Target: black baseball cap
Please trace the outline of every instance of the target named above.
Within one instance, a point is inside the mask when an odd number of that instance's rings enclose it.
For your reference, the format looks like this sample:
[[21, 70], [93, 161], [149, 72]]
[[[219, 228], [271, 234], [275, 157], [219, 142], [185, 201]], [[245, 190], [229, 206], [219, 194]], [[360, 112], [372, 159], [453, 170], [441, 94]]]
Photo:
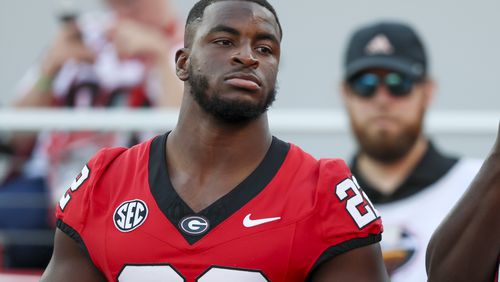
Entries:
[[346, 49], [345, 62], [345, 71], [344, 78], [348, 79], [360, 72], [367, 69], [374, 68], [385, 68], [403, 73], [415, 79], [422, 79], [427, 73], [427, 59], [425, 50], [421, 40], [413, 28], [405, 23], [381, 21], [357, 29], [353, 34]]

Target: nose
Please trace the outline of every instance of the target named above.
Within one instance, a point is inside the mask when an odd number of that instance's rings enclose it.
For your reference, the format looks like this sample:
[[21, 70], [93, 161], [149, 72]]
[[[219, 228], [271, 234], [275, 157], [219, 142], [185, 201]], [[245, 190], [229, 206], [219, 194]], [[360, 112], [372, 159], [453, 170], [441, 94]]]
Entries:
[[239, 64], [243, 65], [247, 67], [257, 68], [259, 64], [259, 63], [258, 59], [254, 56], [253, 51], [253, 49], [249, 46], [244, 46], [235, 51], [231, 58], [233, 63], [235, 64]]
[[393, 100], [393, 98], [388, 87], [384, 84], [379, 84], [375, 90], [375, 94], [373, 98], [377, 101], [380, 102], [388, 102], [392, 100]]

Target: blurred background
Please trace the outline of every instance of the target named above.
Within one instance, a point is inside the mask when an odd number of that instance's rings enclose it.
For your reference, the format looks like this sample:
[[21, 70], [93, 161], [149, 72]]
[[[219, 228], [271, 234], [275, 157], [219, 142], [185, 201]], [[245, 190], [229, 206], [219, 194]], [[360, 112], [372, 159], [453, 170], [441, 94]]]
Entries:
[[[500, 117], [500, 91], [499, 87], [500, 45], [499, 18], [500, 0], [460, 1], [449, 0], [435, 1], [431, 0], [409, 1], [392, 0], [370, 1], [285, 0], [272, 2], [277, 11], [284, 29], [278, 98], [271, 111], [270, 120], [274, 133], [282, 139], [296, 143], [317, 157], [339, 157], [349, 159], [356, 145], [351, 136], [339, 94], [339, 84], [341, 80], [344, 49], [351, 31], [361, 25], [380, 19], [407, 21], [415, 27], [426, 45], [430, 66], [430, 73], [438, 84], [437, 94], [426, 124], [426, 130], [444, 152], [476, 158], [483, 158], [492, 146]], [[9, 132], [2, 124], [16, 124], [1, 115], [12, 102], [17, 92], [18, 83], [30, 66], [37, 62], [54, 37], [59, 28], [58, 18], [61, 1], [51, 0], [0, 0], [0, 139]], [[104, 8], [102, 0], [73, 1], [77, 11], [83, 13]], [[183, 23], [189, 9], [197, 1], [191, 0], [174, 0], [179, 17]], [[166, 123], [165, 131], [175, 124], [175, 115]]]
[[[438, 89], [432, 112], [494, 113], [500, 118], [500, 90], [498, 86], [500, 59], [500, 35], [498, 31], [500, 2], [495, 0], [482, 0], [474, 2], [458, 2], [451, 0], [436, 1], [424, 0], [411, 2], [394, 0], [372, 1], [308, 1], [288, 0], [274, 2], [284, 29], [284, 35], [281, 70], [279, 80], [279, 95], [273, 109], [301, 110], [306, 109], [341, 111], [342, 106], [338, 92], [338, 83], [341, 78], [343, 55], [348, 33], [361, 24], [380, 19], [402, 19], [414, 25], [426, 43], [430, 59], [430, 71], [438, 83]], [[40, 56], [44, 47], [51, 42], [58, 27], [57, 14], [60, 1], [52, 0], [0, 1], [0, 104], [6, 106], [15, 95], [16, 85], [26, 71]], [[330, 156], [349, 157], [354, 145], [347, 130], [342, 134], [320, 134], [313, 138], [284, 132], [281, 136], [299, 144], [317, 156]], [[471, 157], [482, 157], [489, 150], [496, 128], [494, 123], [491, 131], [472, 136], [466, 132], [462, 135], [436, 132], [430, 132], [437, 137], [437, 142], [445, 151], [460, 152]], [[74, 1], [77, 10], [83, 12], [103, 8], [101, 0]], [[195, 0], [175, 0], [175, 3], [182, 21]]]

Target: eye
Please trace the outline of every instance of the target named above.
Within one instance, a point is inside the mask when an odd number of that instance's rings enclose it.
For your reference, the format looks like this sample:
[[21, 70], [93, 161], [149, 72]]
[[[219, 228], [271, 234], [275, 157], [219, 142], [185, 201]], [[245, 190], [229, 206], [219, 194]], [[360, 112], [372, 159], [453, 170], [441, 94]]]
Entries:
[[273, 51], [270, 47], [266, 46], [259, 46], [255, 49], [259, 52], [263, 54], [269, 55], [273, 53]]
[[218, 45], [226, 47], [231, 46], [233, 45], [231, 41], [226, 39], [219, 39], [212, 42]]

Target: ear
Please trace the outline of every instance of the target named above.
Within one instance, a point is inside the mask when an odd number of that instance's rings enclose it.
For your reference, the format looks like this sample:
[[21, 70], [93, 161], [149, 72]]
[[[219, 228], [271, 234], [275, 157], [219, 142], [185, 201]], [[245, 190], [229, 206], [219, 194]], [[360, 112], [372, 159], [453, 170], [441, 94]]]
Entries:
[[187, 81], [189, 77], [188, 67], [189, 55], [189, 49], [185, 48], [181, 48], [176, 52], [175, 56], [176, 70], [176, 74], [180, 80], [185, 81]]

